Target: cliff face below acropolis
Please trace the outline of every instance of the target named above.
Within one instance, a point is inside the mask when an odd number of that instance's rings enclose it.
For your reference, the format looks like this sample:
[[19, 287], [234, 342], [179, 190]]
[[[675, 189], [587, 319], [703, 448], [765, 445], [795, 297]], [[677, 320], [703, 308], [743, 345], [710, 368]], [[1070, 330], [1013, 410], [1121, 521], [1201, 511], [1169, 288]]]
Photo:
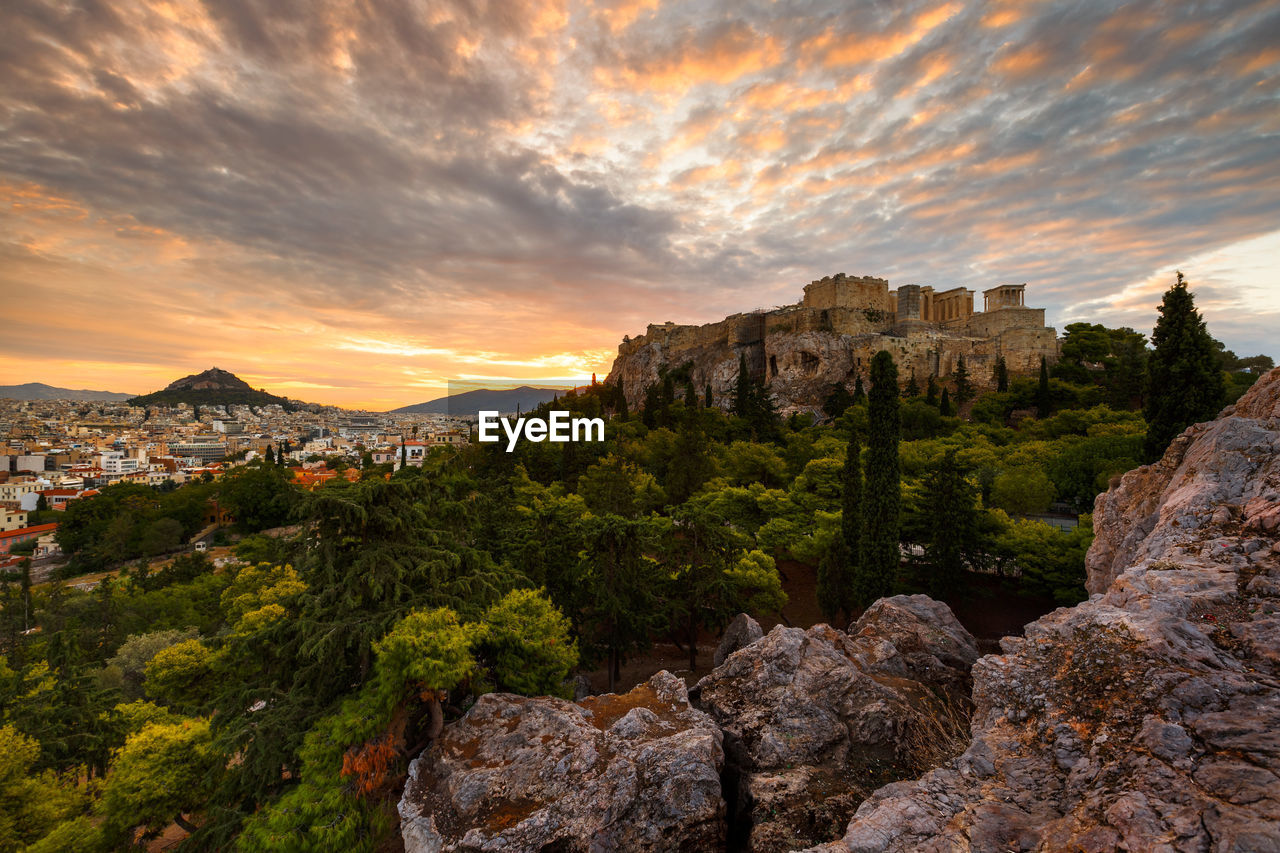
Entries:
[[607, 379], [621, 384], [631, 407], [639, 406], [649, 385], [660, 381], [660, 371], [690, 365], [693, 382], [700, 393], [709, 382], [718, 405], [728, 405], [742, 357], [756, 376], [766, 382], [777, 406], [783, 412], [818, 407], [838, 384], [852, 389], [859, 374], [866, 381], [870, 359], [881, 350], [888, 350], [897, 362], [902, 383], [914, 373], [922, 386], [929, 376], [949, 377], [963, 356], [975, 388], [993, 387], [995, 362], [1002, 355], [1011, 374], [1035, 375], [1043, 355], [1052, 364], [1060, 351], [1055, 331], [1044, 326], [1044, 311], [1023, 306], [1023, 285], [993, 288], [985, 294], [985, 311], [973, 311], [973, 292], [958, 288], [935, 295], [932, 289], [908, 285], [891, 292], [885, 279], [837, 275], [806, 285], [803, 302], [771, 310], [733, 315], [702, 327], [676, 324], [650, 325], [643, 336], [624, 340]]

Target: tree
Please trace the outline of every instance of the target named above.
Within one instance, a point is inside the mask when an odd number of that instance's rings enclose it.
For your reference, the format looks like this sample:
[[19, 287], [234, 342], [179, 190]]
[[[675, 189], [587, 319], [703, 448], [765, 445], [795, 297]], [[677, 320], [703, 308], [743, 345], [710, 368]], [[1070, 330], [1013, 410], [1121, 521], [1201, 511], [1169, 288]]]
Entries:
[[949, 390], [945, 385], [942, 389], [941, 399], [939, 403], [939, 412], [942, 416], [949, 417], [953, 414], [953, 409], [950, 400]]
[[705, 386], [704, 404], [707, 409], [712, 408], [713, 402], [712, 386], [710, 382], [707, 382]]
[[1013, 515], [1026, 515], [1044, 512], [1049, 506], [1055, 495], [1054, 485], [1046, 473], [1038, 467], [1028, 466], [1010, 469], [997, 476], [992, 486], [991, 503]]
[[276, 463], [275, 455], [273, 445], [269, 443], [267, 446], [264, 457], [265, 463], [269, 465], [275, 465]]
[[1009, 378], [1006, 360], [1004, 356], [1000, 355], [997, 359], [994, 371], [994, 376], [997, 392], [1003, 393], [1008, 391], [1009, 385]]
[[920, 387], [913, 368], [908, 382], [903, 392], [903, 396], [907, 398], [913, 398], [920, 395]]
[[216, 655], [198, 639], [186, 639], [158, 651], [145, 666], [145, 689], [148, 696], [160, 699], [176, 707], [197, 710], [209, 700], [216, 683], [216, 675], [213, 664]]
[[0, 850], [9, 851], [28, 849], [27, 845], [41, 838], [60, 822], [71, 818], [83, 809], [84, 793], [73, 785], [60, 780], [52, 770], [35, 771], [41, 747], [36, 740], [21, 733], [12, 725], [0, 726]]
[[135, 827], [143, 828], [145, 837], [155, 837], [172, 821], [190, 832], [197, 830], [183, 815], [207, 807], [212, 789], [211, 781], [225, 759], [214, 749], [207, 719], [186, 719], [175, 723], [151, 723], [129, 737], [116, 756], [106, 783], [100, 807], [108, 833], [122, 842], [128, 841]]
[[977, 533], [976, 489], [967, 479], [967, 471], [957, 460], [957, 450], [950, 448], [925, 480], [926, 505], [930, 532], [926, 548], [927, 584], [930, 596], [945, 600], [958, 590], [965, 565], [966, 552], [973, 552]]
[[938, 394], [939, 394], [938, 384], [935, 377], [930, 374], [927, 383], [925, 402], [931, 406], [937, 407], [939, 404]]
[[859, 555], [855, 575], [855, 597], [860, 605], [865, 606], [891, 593], [896, 581], [900, 560], [899, 537], [901, 490], [899, 467], [899, 448], [900, 428], [897, 368], [890, 354], [882, 350], [872, 359], [868, 415], [868, 446]]
[[854, 579], [857, 571], [852, 564], [858, 558], [861, 548], [862, 500], [861, 446], [857, 430], [852, 430], [846, 452], [846, 459], [841, 474], [841, 500], [842, 512], [840, 536], [834, 537], [832, 546], [826, 550], [818, 566], [817, 597], [825, 618], [834, 623], [839, 616], [851, 617], [855, 602]]
[[1213, 342], [1195, 305], [1182, 273], [1178, 271], [1176, 282], [1164, 295], [1158, 320], [1151, 338], [1154, 349], [1148, 361], [1145, 380], [1143, 413], [1149, 425], [1143, 450], [1150, 461], [1159, 458], [1173, 439], [1189, 425], [1212, 418], [1221, 406], [1225, 395], [1225, 385]]
[[840, 417], [853, 403], [853, 397], [842, 383], [836, 385], [823, 403], [823, 413], [833, 420]]
[[633, 521], [610, 515], [600, 517], [586, 516], [580, 521], [586, 546], [581, 555], [579, 579], [587, 594], [584, 618], [586, 640], [605, 655], [609, 690], [613, 690], [626, 655], [649, 646], [652, 635], [666, 625], [666, 603], [662, 596], [663, 578], [660, 565], [642, 552], [652, 538], [652, 525], [646, 520]]
[[1050, 414], [1052, 409], [1052, 397], [1049, 382], [1049, 376], [1046, 359], [1042, 354], [1040, 362], [1039, 380], [1035, 396], [1035, 403], [1037, 411], [1037, 417], [1041, 419], [1047, 418]]
[[235, 528], [241, 532], [253, 532], [283, 526], [289, 523], [300, 496], [298, 488], [293, 485], [291, 472], [266, 464], [251, 464], [239, 468], [223, 477], [219, 484], [219, 497], [235, 519]]
[[863, 403], [867, 400], [867, 396], [861, 374], [855, 378], [855, 385], [852, 397], [852, 401], [855, 405]]
[[579, 479], [578, 492], [592, 511], [601, 514], [613, 514], [628, 518], [634, 518], [661, 507], [665, 500], [665, 495], [653, 475], [643, 471], [616, 454], [611, 453], [589, 467]]
[[968, 370], [963, 354], [958, 357], [956, 368], [954, 372], [955, 398], [958, 404], [962, 405], [973, 397], [973, 392]]
[[486, 663], [498, 690], [530, 696], [543, 695], [564, 696], [566, 678], [578, 661], [577, 645], [571, 634], [571, 623], [547, 598], [543, 590], [514, 590], [486, 611], [477, 651], [481, 660]]

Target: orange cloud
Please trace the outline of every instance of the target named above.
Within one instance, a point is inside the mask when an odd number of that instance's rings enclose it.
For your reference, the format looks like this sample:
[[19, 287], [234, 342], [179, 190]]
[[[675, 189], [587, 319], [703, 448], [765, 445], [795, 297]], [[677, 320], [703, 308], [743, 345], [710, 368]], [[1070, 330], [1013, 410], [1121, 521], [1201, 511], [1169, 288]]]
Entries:
[[897, 56], [916, 44], [960, 11], [962, 7], [959, 3], [950, 3], [918, 13], [903, 31], [876, 34], [851, 33], [835, 37], [829, 31], [810, 44], [812, 48], [825, 51], [823, 65], [828, 68], [842, 66], [875, 63]]

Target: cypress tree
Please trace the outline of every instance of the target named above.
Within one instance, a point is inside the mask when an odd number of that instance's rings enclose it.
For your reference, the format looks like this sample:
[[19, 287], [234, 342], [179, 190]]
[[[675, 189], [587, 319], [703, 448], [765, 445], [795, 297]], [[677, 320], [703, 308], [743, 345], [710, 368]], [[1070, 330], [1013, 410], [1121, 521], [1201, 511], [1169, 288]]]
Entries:
[[818, 568], [816, 592], [820, 608], [828, 622], [834, 624], [842, 614], [847, 620], [852, 614], [855, 602], [855, 571], [852, 564], [858, 554], [861, 537], [862, 489], [862, 478], [860, 462], [861, 446], [856, 430], [851, 434], [842, 475], [842, 518], [841, 531], [821, 558]]
[[958, 463], [955, 448], [948, 450], [936, 468], [929, 473], [925, 483], [925, 501], [932, 522], [925, 560], [929, 570], [927, 585], [932, 598], [947, 599], [959, 589], [965, 565], [965, 551], [972, 548], [977, 532], [976, 491], [966, 477], [966, 470]]
[[950, 402], [949, 389], [943, 386], [939, 407], [939, 411], [944, 416], [950, 416], [954, 413]]
[[705, 392], [704, 403], [705, 407], [709, 409], [713, 406], [713, 402], [712, 387], [710, 382], [707, 382], [705, 386]]
[[1052, 406], [1052, 398], [1049, 383], [1047, 364], [1045, 357], [1041, 355], [1039, 381], [1035, 397], [1035, 402], [1037, 409], [1037, 417], [1043, 419], [1049, 416]]
[[687, 408], [691, 411], [699, 407], [694, 382], [690, 378], [685, 384], [684, 402]]
[[926, 398], [925, 402], [932, 406], [937, 407], [939, 403], [938, 394], [938, 385], [935, 377], [930, 375], [927, 383]]
[[1151, 338], [1154, 350], [1147, 362], [1144, 390], [1143, 414], [1149, 424], [1143, 450], [1150, 460], [1158, 459], [1173, 439], [1189, 425], [1213, 418], [1225, 400], [1225, 385], [1212, 339], [1188, 289], [1182, 273], [1178, 271], [1176, 282], [1164, 295], [1158, 320]]
[[402, 434], [401, 459], [401, 468], [407, 467], [407, 449], [403, 435]]
[[913, 368], [910, 378], [904, 390], [903, 396], [909, 398], [919, 397], [920, 393], [920, 388]]
[[870, 375], [872, 386], [869, 396], [868, 422], [869, 434], [859, 553], [855, 569], [855, 598], [863, 606], [892, 593], [900, 563], [899, 536], [901, 494], [899, 464], [900, 416], [896, 366], [889, 352], [881, 350], [872, 360]]
[[855, 386], [852, 399], [855, 405], [863, 403], [867, 400], [867, 396], [861, 375], [860, 373], [856, 378]]
[[998, 392], [1008, 392], [1008, 372], [1006, 360], [1003, 355], [998, 357], [995, 367], [995, 380]]
[[956, 369], [954, 375], [956, 391], [955, 396], [957, 403], [962, 405], [973, 397], [972, 387], [969, 377], [969, 372], [963, 355], [958, 357]]
[[269, 465], [275, 465], [276, 463], [273, 445], [268, 444], [265, 454], [265, 463]]

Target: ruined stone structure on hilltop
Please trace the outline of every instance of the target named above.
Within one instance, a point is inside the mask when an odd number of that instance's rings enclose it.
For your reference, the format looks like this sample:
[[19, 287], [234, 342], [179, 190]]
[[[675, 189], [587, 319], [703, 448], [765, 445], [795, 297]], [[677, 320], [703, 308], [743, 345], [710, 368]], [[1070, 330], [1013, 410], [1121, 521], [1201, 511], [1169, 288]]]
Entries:
[[852, 388], [859, 374], [865, 381], [871, 358], [882, 349], [892, 353], [904, 384], [913, 373], [922, 385], [929, 376], [948, 377], [963, 355], [974, 387], [993, 387], [995, 361], [1003, 355], [1011, 375], [1035, 375], [1043, 355], [1052, 364], [1058, 357], [1059, 345], [1055, 330], [1045, 326], [1044, 310], [1024, 306], [1025, 284], [997, 286], [984, 291], [983, 311], [974, 311], [974, 291], [961, 287], [940, 291], [928, 286], [904, 285], [891, 292], [887, 279], [849, 276], [840, 273], [808, 284], [798, 304], [734, 315], [707, 325], [650, 324], [642, 337], [624, 339], [608, 380], [621, 383], [630, 404], [638, 404], [663, 365], [674, 369], [691, 361], [696, 387], [711, 383], [716, 400], [727, 401], [738, 371], [739, 356], [744, 356], [751, 370], [767, 382], [778, 405], [784, 410], [817, 407], [837, 383]]

